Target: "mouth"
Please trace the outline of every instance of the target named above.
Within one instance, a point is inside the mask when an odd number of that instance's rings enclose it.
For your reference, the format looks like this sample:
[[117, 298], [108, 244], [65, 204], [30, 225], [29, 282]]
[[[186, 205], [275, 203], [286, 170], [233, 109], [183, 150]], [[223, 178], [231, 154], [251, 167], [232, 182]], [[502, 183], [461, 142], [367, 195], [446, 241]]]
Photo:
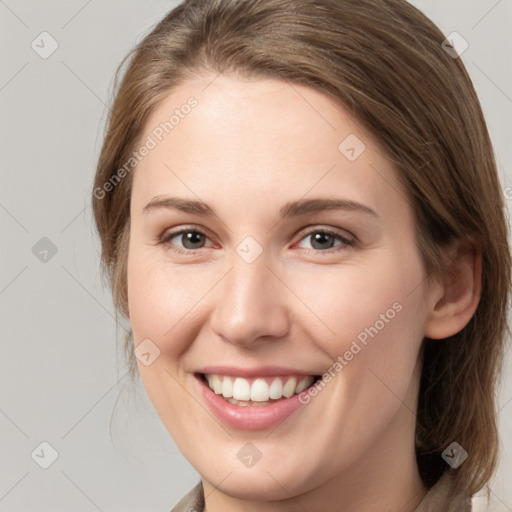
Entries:
[[211, 391], [230, 404], [243, 407], [260, 407], [269, 406], [290, 398], [303, 392], [316, 383], [322, 377], [318, 375], [299, 375], [273, 376], [264, 376], [248, 378], [212, 373], [198, 373], [197, 376]]

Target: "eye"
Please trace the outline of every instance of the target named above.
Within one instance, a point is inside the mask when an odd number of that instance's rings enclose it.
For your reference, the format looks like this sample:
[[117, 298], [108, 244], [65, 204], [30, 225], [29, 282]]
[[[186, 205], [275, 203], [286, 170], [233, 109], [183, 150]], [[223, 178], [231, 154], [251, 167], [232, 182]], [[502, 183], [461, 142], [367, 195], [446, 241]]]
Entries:
[[[328, 253], [341, 249], [354, 246], [356, 242], [354, 238], [330, 229], [325, 229], [315, 228], [304, 234], [297, 246], [306, 249], [310, 249], [304, 245], [309, 240], [310, 246], [313, 251]], [[158, 244], [163, 244], [168, 246], [174, 251], [180, 253], [188, 253], [212, 246], [213, 245], [206, 245], [209, 240], [207, 234], [197, 228], [186, 227], [178, 230], [164, 233], [158, 240]]]
[[[303, 242], [308, 240], [313, 250], [323, 252], [328, 252], [335, 247], [341, 246], [341, 248], [348, 246], [355, 246], [355, 240], [338, 232], [328, 229], [321, 229], [317, 228], [309, 231], [300, 241], [299, 248]], [[308, 247], [301, 246], [304, 248], [308, 249]]]
[[206, 247], [206, 241], [209, 240], [206, 234], [196, 228], [183, 228], [179, 230], [168, 232], [163, 234], [158, 243], [171, 246], [174, 251], [183, 253], [201, 249]]

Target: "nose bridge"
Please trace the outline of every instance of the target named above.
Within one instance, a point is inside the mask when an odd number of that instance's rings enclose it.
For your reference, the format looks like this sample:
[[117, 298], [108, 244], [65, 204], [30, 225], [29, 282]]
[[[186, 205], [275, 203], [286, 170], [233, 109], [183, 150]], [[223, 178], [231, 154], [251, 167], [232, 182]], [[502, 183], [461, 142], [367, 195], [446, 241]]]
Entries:
[[224, 278], [216, 296], [216, 301], [211, 321], [213, 330], [229, 342], [240, 345], [248, 345], [259, 338], [264, 337], [281, 337], [285, 335], [289, 327], [285, 293], [282, 285], [270, 270], [268, 258], [263, 253], [253, 261], [246, 259], [238, 253], [233, 255], [231, 269]]

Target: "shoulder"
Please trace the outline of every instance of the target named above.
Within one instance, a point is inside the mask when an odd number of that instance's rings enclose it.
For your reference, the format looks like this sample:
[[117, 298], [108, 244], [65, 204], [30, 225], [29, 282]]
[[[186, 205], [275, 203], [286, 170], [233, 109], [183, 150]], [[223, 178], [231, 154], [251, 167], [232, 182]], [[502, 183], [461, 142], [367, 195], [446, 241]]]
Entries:
[[186, 494], [171, 510], [170, 512], [204, 512], [204, 495], [203, 491], [202, 482], [200, 482]]

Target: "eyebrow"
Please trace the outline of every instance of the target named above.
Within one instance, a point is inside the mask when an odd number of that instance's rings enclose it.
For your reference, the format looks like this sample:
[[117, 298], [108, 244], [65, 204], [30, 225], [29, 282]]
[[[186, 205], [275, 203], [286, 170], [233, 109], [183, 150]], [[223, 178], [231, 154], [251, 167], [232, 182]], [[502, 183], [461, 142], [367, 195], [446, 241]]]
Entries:
[[[289, 202], [280, 208], [279, 214], [281, 219], [308, 214], [313, 214], [328, 210], [339, 210], [360, 212], [368, 214], [377, 218], [379, 217], [375, 211], [367, 206], [354, 201], [345, 199], [319, 198], [313, 198], [311, 199], [303, 199]], [[143, 213], [150, 213], [160, 208], [171, 209], [176, 209], [183, 212], [210, 217], [217, 217], [215, 211], [202, 201], [185, 199], [181, 198], [164, 196], [156, 196], [143, 209]]]

